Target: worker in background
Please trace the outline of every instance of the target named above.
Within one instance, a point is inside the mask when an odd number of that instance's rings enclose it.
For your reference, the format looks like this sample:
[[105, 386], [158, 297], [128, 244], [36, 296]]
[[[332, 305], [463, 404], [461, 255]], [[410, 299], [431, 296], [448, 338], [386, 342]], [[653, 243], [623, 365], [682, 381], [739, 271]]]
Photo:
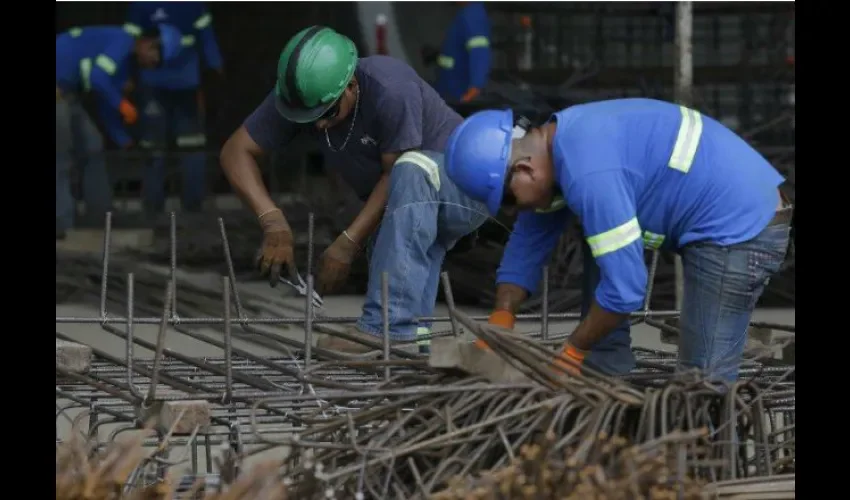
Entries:
[[[451, 132], [463, 121], [411, 67], [396, 59], [382, 55], [359, 58], [353, 41], [329, 28], [316, 25], [298, 32], [284, 47], [278, 63], [276, 85], [270, 94], [227, 141], [220, 155], [224, 173], [233, 187], [256, 215], [264, 235], [258, 266], [275, 287], [283, 267], [287, 277], [295, 275], [294, 238], [290, 226], [264, 186], [256, 159], [287, 144], [300, 132], [316, 139], [330, 170], [341, 176], [366, 204], [350, 224], [322, 254], [319, 261], [317, 287], [320, 293], [334, 292], [345, 283], [356, 255], [373, 239], [367, 296], [359, 322], [347, 332], [355, 339], [376, 343], [382, 334], [381, 274], [386, 271], [389, 277], [389, 324], [391, 341], [411, 341], [430, 332], [430, 324], [417, 322], [416, 318], [432, 315], [438, 288], [440, 267], [447, 252], [462, 238], [477, 229], [487, 218], [485, 206], [462, 195], [444, 173], [441, 153]], [[320, 348], [351, 353], [373, 352], [374, 348], [332, 336], [322, 336], [317, 343]]]
[[729, 381], [736, 380], [752, 312], [769, 278], [780, 269], [788, 244], [791, 209], [777, 187], [785, 180], [764, 158], [737, 135], [718, 122], [691, 109], [651, 99], [618, 99], [575, 106], [554, 114], [548, 123], [512, 140], [513, 112], [487, 110], [472, 115], [454, 133], [445, 152], [447, 173], [466, 194], [486, 203], [491, 214], [506, 206], [520, 211], [498, 270], [496, 304], [490, 322], [511, 329], [518, 306], [537, 289], [543, 269], [570, 216], [578, 217], [602, 274], [593, 292], [593, 305], [564, 345], [561, 364], [573, 372], [582, 365], [603, 365], [605, 356], [632, 356], [608, 349], [613, 344], [624, 352], [630, 348], [608, 335], [644, 305], [647, 281], [644, 248], [675, 250], [683, 257], [685, 287], [680, 322], [679, 367], [702, 370], [703, 375]]
[[487, 83], [491, 66], [491, 52], [490, 43], [491, 25], [483, 2], [458, 2], [461, 6], [450, 27], [437, 58], [439, 69], [435, 87], [442, 97], [450, 102], [469, 102], [479, 95]]
[[70, 170], [75, 161], [81, 166], [83, 199], [86, 203], [86, 218], [101, 223], [112, 206], [112, 190], [106, 171], [103, 140], [97, 128], [82, 106], [80, 95], [91, 90], [95, 95], [102, 120], [111, 138], [120, 148], [127, 149], [134, 143], [124, 126], [137, 122], [138, 114], [136, 107], [124, 97], [123, 90], [135, 66], [151, 68], [173, 59], [179, 51], [181, 34], [174, 26], [159, 25], [135, 38], [129, 35], [119, 26], [94, 26], [70, 29], [56, 37], [56, 238], [61, 240], [74, 223], [75, 203], [71, 193]]
[[142, 72], [138, 92], [139, 108], [141, 112], [140, 129], [140, 146], [156, 152], [144, 175], [142, 193], [145, 210], [152, 217], [164, 212], [166, 161], [162, 153], [173, 141], [179, 154], [182, 185], [182, 210], [193, 212], [201, 210], [205, 192], [205, 154], [206, 138], [203, 111], [203, 98], [199, 90], [201, 82], [201, 57], [210, 68], [223, 74], [222, 59], [212, 26], [212, 18], [204, 2], [132, 2], [129, 6], [125, 28], [129, 34], [137, 35], [153, 25], [164, 22], [176, 26], [183, 34], [182, 43], [183, 49], [178, 58], [162, 67]]

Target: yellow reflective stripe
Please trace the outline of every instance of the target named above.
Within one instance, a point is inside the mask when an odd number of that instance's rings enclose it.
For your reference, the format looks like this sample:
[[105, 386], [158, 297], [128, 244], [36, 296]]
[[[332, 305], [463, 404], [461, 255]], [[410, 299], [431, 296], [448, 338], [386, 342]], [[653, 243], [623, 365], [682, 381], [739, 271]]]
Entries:
[[448, 69], [452, 69], [454, 65], [454, 59], [451, 57], [443, 55], [439, 55], [437, 59], [437, 63], [441, 68]]
[[80, 36], [82, 34], [83, 30], [83, 29], [77, 27], [69, 29], [68, 34], [69, 32], [70, 36], [75, 38]]
[[414, 151], [409, 151], [404, 153], [396, 160], [395, 165], [398, 165], [402, 163], [411, 163], [421, 168], [426, 174], [429, 180], [429, 181], [436, 191], [440, 190], [441, 185], [439, 172], [439, 168], [436, 162], [424, 154]]
[[[427, 327], [418, 327], [416, 331], [417, 337], [431, 334], [431, 329]], [[430, 345], [431, 341], [429, 338], [424, 340], [417, 340], [416, 345]]]
[[553, 200], [549, 207], [545, 209], [536, 209], [535, 212], [538, 213], [548, 213], [563, 209], [566, 205], [566, 203], [562, 196], [556, 196]]
[[669, 167], [687, 173], [692, 166], [702, 133], [702, 122], [700, 113], [696, 111], [680, 105], [682, 118], [673, 152], [669, 161]]
[[81, 79], [82, 86], [84, 91], [89, 91], [91, 88], [91, 78], [92, 62], [90, 58], [83, 58], [79, 64], [80, 69]]
[[623, 224], [615, 228], [588, 238], [586, 238], [594, 257], [598, 257], [615, 251], [627, 246], [640, 238], [641, 238], [641, 230], [636, 217]]
[[110, 76], [114, 75], [117, 68], [116, 63], [109, 57], [102, 54], [98, 55], [94, 63]]
[[176, 139], [176, 143], [178, 147], [198, 147], [206, 145], [206, 138], [204, 133], [198, 133], [196, 134], [191, 134], [179, 136]]
[[198, 30], [202, 30], [210, 25], [212, 21], [212, 17], [210, 13], [205, 13], [194, 22], [193, 27]]
[[489, 39], [484, 36], [476, 36], [467, 40], [466, 45], [466, 50], [471, 50], [477, 48], [482, 48], [489, 47]]
[[131, 23], [125, 23], [123, 26], [124, 31], [129, 34], [135, 37], [141, 35], [143, 31], [141, 27], [135, 24]]
[[181, 37], [181, 46], [187, 47], [190, 46], [194, 45], [195, 41], [195, 39], [194, 35], [185, 35]]
[[648, 231], [644, 231], [643, 238], [645, 246], [652, 249], [659, 249], [662, 245], [666, 236], [659, 234], [653, 233]]

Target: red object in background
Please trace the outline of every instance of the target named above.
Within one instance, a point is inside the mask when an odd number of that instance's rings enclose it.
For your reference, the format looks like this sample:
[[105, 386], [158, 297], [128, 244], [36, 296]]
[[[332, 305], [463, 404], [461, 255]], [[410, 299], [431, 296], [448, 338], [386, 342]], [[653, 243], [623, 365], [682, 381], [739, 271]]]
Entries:
[[376, 39], [376, 54], [381, 55], [388, 55], [388, 50], [386, 44], [386, 34], [387, 16], [383, 14], [379, 14], [376, 19], [375, 33]]

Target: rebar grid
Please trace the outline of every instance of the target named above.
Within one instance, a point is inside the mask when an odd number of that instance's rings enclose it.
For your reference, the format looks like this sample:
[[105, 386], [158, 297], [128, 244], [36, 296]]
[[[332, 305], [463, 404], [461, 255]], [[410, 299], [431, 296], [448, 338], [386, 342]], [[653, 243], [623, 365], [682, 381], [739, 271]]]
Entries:
[[[428, 320], [451, 323], [451, 329], [431, 336], [461, 335], [462, 327], [482, 339], [534, 380], [521, 384], [496, 384], [428, 368], [426, 358], [400, 349], [384, 349], [389, 332], [373, 354], [383, 359], [351, 358], [311, 346], [314, 329], [345, 337], [327, 326], [358, 319], [306, 314], [300, 317], [281, 314], [280, 308], [237, 290], [224, 221], [218, 220], [229, 276], [223, 277], [220, 294], [187, 283], [178, 288], [175, 214], [171, 214], [171, 273], [162, 294], [163, 277], [127, 275], [125, 281], [110, 276], [111, 215], [107, 215], [99, 280], [100, 311], [98, 317], [56, 317], [57, 323], [93, 323], [126, 342], [124, 360], [93, 348], [93, 363], [86, 374], [72, 373], [57, 363], [57, 419], [72, 408], [85, 409], [75, 420], [77, 430], [83, 416], [89, 416], [88, 437], [96, 437], [102, 425], [123, 422], [107, 439], [144, 424], [144, 409], [162, 401], [206, 400], [212, 408], [210, 427], [169, 443], [169, 447], [186, 444], [182, 457], [192, 456], [193, 472], [198, 473], [196, 454], [200, 448], [207, 455], [207, 473], [211, 471], [213, 447], [226, 444], [233, 467], [259, 450], [246, 450], [252, 445], [289, 448], [282, 474], [299, 499], [327, 495], [385, 498], [424, 498], [445, 487], [454, 475], [466, 476], [509, 464], [522, 446], [539, 442], [540, 435], [556, 436], [540, 459], [568, 452], [581, 464], [588, 459], [593, 438], [601, 432], [643, 444], [675, 430], [709, 429], [708, 455], [688, 462], [688, 472], [712, 480], [775, 474], [794, 469], [794, 368], [751, 359], [741, 369], [741, 382], [729, 388], [677, 376], [675, 354], [636, 348], [638, 368], [626, 377], [613, 378], [591, 373], [567, 380], [544, 365], [546, 349], [561, 343], [568, 332], [549, 332], [550, 320], [578, 318], [579, 314], [522, 315], [519, 319], [541, 321], [541, 331], [518, 341], [454, 309], [448, 274], [442, 276], [450, 314]], [[178, 333], [222, 349], [223, 357], [196, 358], [165, 348], [169, 327]], [[233, 346], [234, 325], [239, 334], [282, 354], [274, 357], [257, 356]], [[673, 329], [651, 318], [676, 316], [676, 311], [651, 311], [647, 300], [643, 311], [633, 314], [634, 321]], [[304, 342], [285, 338], [266, 325], [304, 324]], [[107, 305], [121, 301], [108, 288], [112, 283], [127, 300], [125, 317], [109, 315]], [[160, 325], [155, 344], [134, 336], [136, 324]], [[161, 465], [170, 465], [161, 433], [148, 441], [160, 446], [151, 459]], [[136, 303], [136, 288], [160, 289], [145, 298], [155, 300]], [[208, 312], [215, 302], [222, 315], [183, 316], [181, 311]], [[135, 345], [155, 352], [152, 360], [134, 357]], [[220, 327], [220, 338], [200, 331], [201, 324]], [[308, 247], [312, 255], [313, 219], [310, 215]], [[651, 296], [655, 266], [651, 266], [647, 297]], [[160, 310], [161, 315], [135, 318], [137, 309], [150, 314]], [[794, 326], [760, 325], [794, 332]], [[312, 276], [308, 268], [308, 296], [312, 290]], [[543, 304], [549, 291], [544, 277]], [[310, 312], [311, 302], [305, 297], [305, 309]], [[56, 339], [71, 340], [58, 331]]]

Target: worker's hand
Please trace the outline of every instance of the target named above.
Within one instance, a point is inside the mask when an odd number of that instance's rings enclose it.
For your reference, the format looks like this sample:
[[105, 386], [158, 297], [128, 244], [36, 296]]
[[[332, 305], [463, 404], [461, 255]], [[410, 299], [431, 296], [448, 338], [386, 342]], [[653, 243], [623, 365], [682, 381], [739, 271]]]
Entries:
[[[488, 324], [509, 330], [513, 330], [516, 318], [511, 312], [504, 310], [494, 310], [488, 318]], [[489, 347], [484, 340], [478, 338], [474, 343], [475, 346], [482, 349], [489, 349]]]
[[582, 365], [587, 354], [588, 353], [573, 346], [569, 341], [564, 344], [559, 356], [555, 358], [554, 365], [561, 368], [569, 374], [575, 376], [580, 374]]
[[479, 96], [481, 92], [478, 88], [474, 87], [470, 87], [466, 92], [461, 98], [461, 102], [469, 102]]
[[346, 282], [350, 272], [351, 265], [360, 249], [360, 246], [353, 241], [343, 232], [322, 254], [320, 258], [318, 278], [318, 289], [320, 294], [331, 293], [341, 288]]
[[297, 282], [297, 273], [294, 260], [294, 238], [290, 227], [280, 209], [275, 209], [261, 215], [259, 219], [263, 232], [263, 239], [262, 246], [256, 258], [256, 266], [262, 276], [268, 276], [270, 286], [274, 287], [278, 284], [282, 267], [286, 266], [289, 277], [293, 282]]
[[119, 111], [125, 123], [129, 125], [132, 125], [136, 123], [138, 119], [138, 112], [136, 108], [129, 100], [123, 99], [120, 103], [119, 107]]

